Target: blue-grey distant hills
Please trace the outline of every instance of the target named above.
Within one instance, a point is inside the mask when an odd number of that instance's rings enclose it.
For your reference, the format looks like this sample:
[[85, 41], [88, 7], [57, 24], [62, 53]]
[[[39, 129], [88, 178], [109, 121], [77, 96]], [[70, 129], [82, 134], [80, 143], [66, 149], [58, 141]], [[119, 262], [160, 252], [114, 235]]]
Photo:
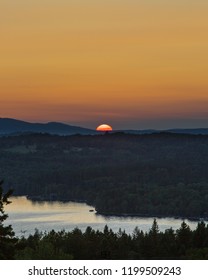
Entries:
[[176, 128], [176, 129], [158, 130], [151, 129], [143, 130], [127, 130], [121, 131], [120, 129], [120, 132], [123, 132], [131, 134], [145, 134], [162, 133], [167, 133], [184, 134], [201, 135], [208, 135], [208, 128]]
[[83, 127], [73, 126], [57, 122], [41, 123], [32, 123], [14, 119], [8, 118], [0, 118], [0, 135], [22, 134], [25, 133], [45, 133], [63, 135], [83, 134], [84, 135], [90, 134], [94, 134], [97, 132], [94, 130], [88, 129]]
[[[99, 133], [94, 130], [77, 126], [73, 126], [58, 122], [40, 123], [32, 123], [20, 120], [9, 118], [0, 118], [0, 135], [15, 135], [29, 133], [46, 133], [60, 135], [72, 135], [76, 134], [87, 135], [92, 135]], [[113, 130], [114, 133], [118, 132], [132, 134], [148, 134], [165, 132], [170, 133], [191, 134], [200, 135], [208, 135], [208, 128], [179, 129], [155, 130], [151, 129], [143, 130]]]
[[190, 128], [188, 129], [169, 129], [165, 131], [175, 133], [187, 134], [204, 135], [208, 135], [208, 128]]

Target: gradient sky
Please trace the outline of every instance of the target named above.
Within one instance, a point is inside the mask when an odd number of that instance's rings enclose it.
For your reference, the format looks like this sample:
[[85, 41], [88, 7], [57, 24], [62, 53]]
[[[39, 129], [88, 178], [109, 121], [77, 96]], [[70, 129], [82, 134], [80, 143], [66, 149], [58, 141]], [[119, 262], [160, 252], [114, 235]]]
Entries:
[[80, 0], [0, 0], [0, 102], [1, 106], [0, 117], [10, 117], [35, 122], [60, 121], [71, 124], [94, 128], [101, 123], [108, 123], [116, 129], [132, 128], [136, 129], [153, 128], [196, 127], [208, 127], [208, 0], [200, 0]]

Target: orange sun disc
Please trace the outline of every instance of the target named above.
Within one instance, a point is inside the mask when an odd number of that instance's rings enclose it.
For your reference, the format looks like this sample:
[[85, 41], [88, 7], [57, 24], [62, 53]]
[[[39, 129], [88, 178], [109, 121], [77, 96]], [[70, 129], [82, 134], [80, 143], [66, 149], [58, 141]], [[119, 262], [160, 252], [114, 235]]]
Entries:
[[107, 131], [112, 131], [112, 127], [111, 126], [106, 124], [101, 124], [103, 125], [99, 125], [96, 129], [96, 131], [106, 132]]

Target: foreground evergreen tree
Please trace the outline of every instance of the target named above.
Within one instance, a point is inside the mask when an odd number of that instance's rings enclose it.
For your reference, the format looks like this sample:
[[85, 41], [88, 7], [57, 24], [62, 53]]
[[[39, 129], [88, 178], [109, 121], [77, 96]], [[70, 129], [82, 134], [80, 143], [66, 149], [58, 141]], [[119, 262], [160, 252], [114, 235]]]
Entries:
[[15, 235], [11, 225], [7, 226], [4, 225], [4, 222], [8, 217], [4, 210], [4, 206], [12, 202], [8, 200], [10, 195], [12, 194], [12, 190], [10, 190], [4, 194], [3, 191], [2, 187], [3, 181], [0, 181], [0, 259], [5, 260], [13, 259], [14, 258], [14, 254], [15, 248], [16, 238], [13, 236]]

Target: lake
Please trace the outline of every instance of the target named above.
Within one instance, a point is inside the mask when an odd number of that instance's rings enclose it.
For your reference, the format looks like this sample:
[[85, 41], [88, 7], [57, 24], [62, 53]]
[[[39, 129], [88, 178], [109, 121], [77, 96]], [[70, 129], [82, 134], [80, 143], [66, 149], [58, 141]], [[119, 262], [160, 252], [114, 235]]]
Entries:
[[[120, 228], [128, 233], [132, 233], [136, 226], [143, 231], [147, 231], [152, 227], [153, 218], [131, 217], [106, 216], [98, 215], [93, 207], [83, 203], [69, 202], [65, 203], [56, 201], [50, 202], [35, 202], [30, 200], [25, 197], [13, 197], [9, 200], [13, 202], [5, 207], [5, 211], [9, 216], [5, 223], [6, 224], [11, 224], [15, 232], [16, 236], [27, 236], [34, 233], [36, 228], [40, 231], [49, 231], [53, 229], [56, 231], [63, 230], [70, 231], [77, 227], [84, 231], [88, 225], [95, 229], [103, 230], [104, 226], [108, 225], [114, 232], [118, 232]], [[180, 226], [182, 221], [181, 219], [167, 218], [157, 218], [159, 229], [163, 231], [168, 228], [178, 229]], [[191, 229], [195, 229], [198, 221], [185, 220], [189, 225]]]

